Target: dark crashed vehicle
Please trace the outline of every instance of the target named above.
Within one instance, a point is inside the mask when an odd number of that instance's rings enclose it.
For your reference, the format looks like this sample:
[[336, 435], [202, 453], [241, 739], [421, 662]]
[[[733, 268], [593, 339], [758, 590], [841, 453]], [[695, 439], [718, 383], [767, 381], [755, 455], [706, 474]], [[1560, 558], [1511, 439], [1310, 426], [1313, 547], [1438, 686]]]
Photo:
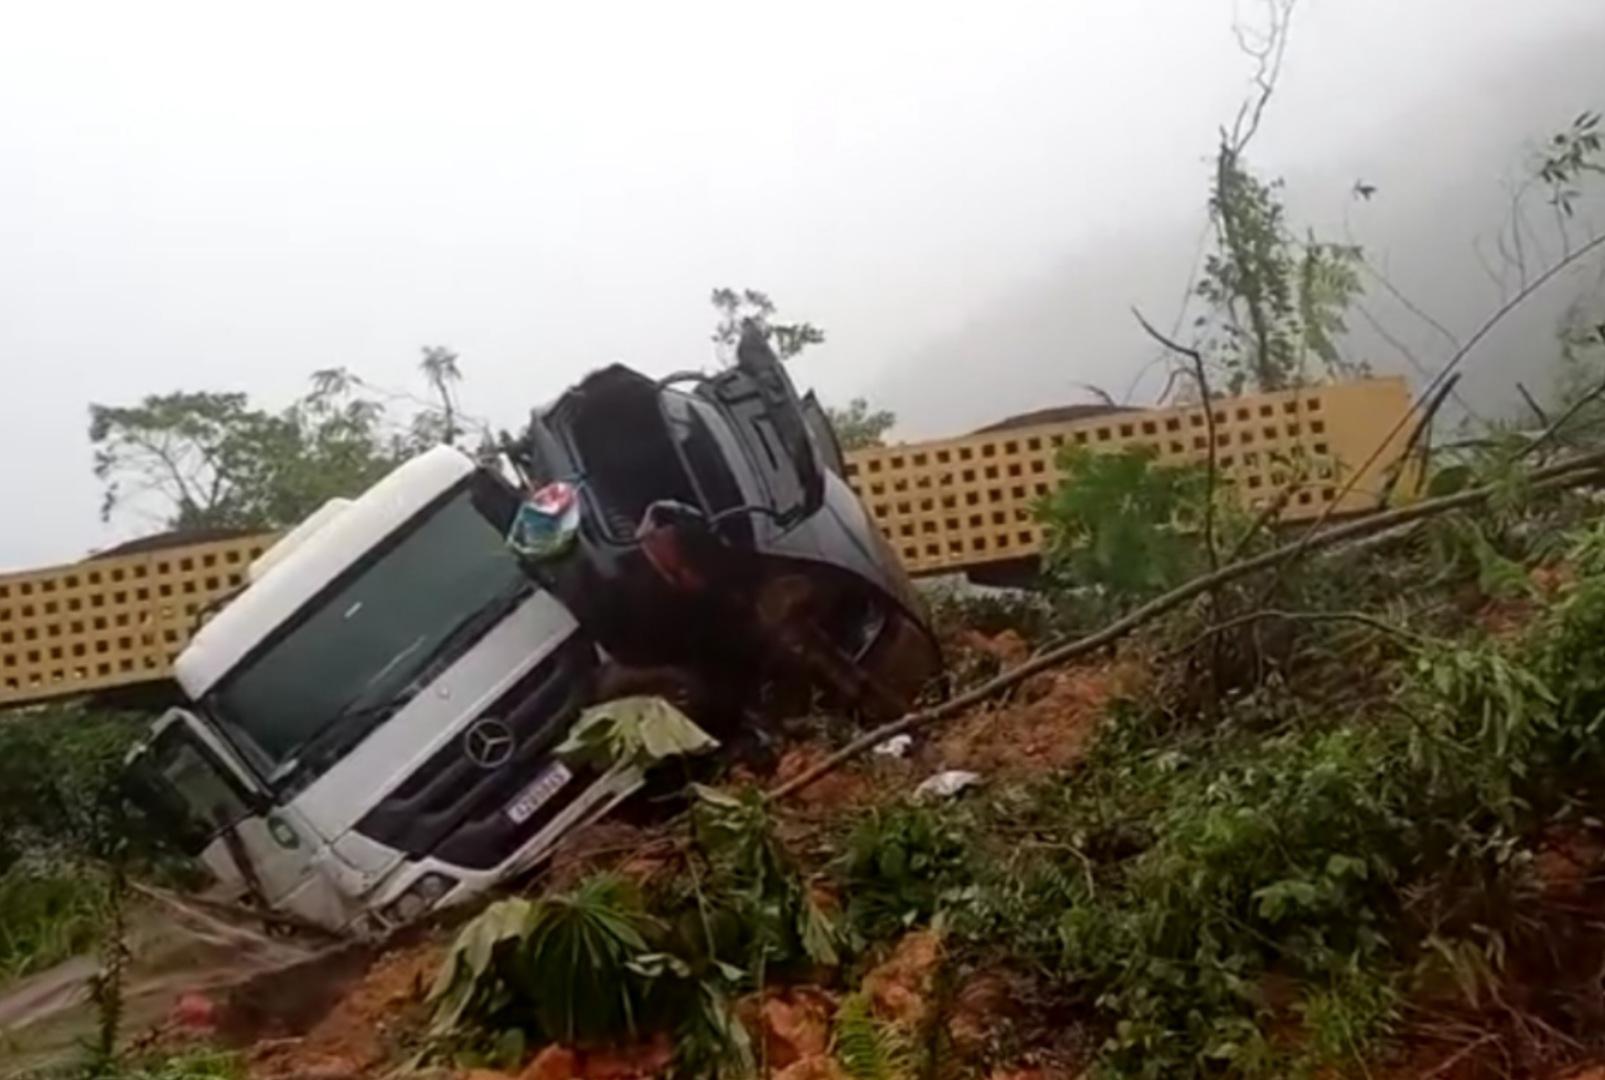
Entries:
[[843, 458], [834, 433], [813, 395], [801, 396], [757, 327], [747, 327], [732, 367], [713, 375], [683, 374], [655, 380], [618, 364], [593, 373], [535, 416], [509, 452], [529, 488], [534, 540], [522, 549], [531, 572], [566, 605], [607, 654], [617, 681], [611, 692], [663, 692], [702, 715], [744, 716], [768, 706], [807, 704], [816, 695], [874, 721], [905, 711], [941, 665], [940, 652], [909, 577], [843, 476]]

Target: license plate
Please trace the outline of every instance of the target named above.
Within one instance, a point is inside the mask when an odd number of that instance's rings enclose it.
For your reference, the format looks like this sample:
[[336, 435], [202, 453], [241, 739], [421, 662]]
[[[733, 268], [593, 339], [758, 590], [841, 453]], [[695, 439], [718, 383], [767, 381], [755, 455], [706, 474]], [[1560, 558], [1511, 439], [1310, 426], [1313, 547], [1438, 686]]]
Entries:
[[572, 772], [561, 762], [551, 765], [532, 781], [505, 809], [506, 816], [516, 824], [522, 824], [529, 820], [536, 812], [572, 779]]

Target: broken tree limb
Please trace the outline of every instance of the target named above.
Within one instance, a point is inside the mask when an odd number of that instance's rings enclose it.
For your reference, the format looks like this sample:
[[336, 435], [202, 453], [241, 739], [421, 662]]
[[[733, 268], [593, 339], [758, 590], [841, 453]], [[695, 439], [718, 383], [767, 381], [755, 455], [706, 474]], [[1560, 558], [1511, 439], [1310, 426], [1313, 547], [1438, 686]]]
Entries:
[[1208, 628], [1185, 644], [1161, 655], [1161, 660], [1173, 659], [1193, 650], [1202, 644], [1228, 631], [1268, 619], [1277, 619], [1293, 622], [1345, 622], [1363, 625], [1382, 633], [1403, 639], [1418, 642], [1425, 640], [1419, 635], [1362, 612], [1352, 611], [1291, 611], [1275, 609], [1261, 609], [1228, 620]]
[[[1231, 563], [1151, 600], [1101, 630], [1046, 651], [972, 689], [931, 708], [916, 711], [864, 733], [798, 775], [768, 791], [770, 802], [786, 798], [894, 735], [956, 715], [1022, 683], [1030, 677], [1106, 647], [1162, 615], [1223, 584], [1278, 565], [1305, 553], [1480, 503], [1494, 493], [1495, 485], [1486, 486], [1360, 517], [1255, 556]], [[1595, 451], [1534, 471], [1532, 492], [1558, 490], [1605, 478], [1605, 451]]]
[[1501, 322], [1532, 296], [1565, 270], [1605, 245], [1605, 235], [1597, 237], [1552, 265], [1534, 280], [1524, 283], [1521, 289], [1497, 308], [1451, 356], [1436, 376], [1423, 388], [1421, 396], [1404, 412], [1357, 469], [1353, 471], [1324, 510], [1307, 529], [1301, 543], [1305, 543], [1319, 534], [1338, 506], [1385, 451], [1386, 447], [1403, 431], [1410, 418], [1436, 397], [1443, 384], [1454, 376], [1460, 365]]

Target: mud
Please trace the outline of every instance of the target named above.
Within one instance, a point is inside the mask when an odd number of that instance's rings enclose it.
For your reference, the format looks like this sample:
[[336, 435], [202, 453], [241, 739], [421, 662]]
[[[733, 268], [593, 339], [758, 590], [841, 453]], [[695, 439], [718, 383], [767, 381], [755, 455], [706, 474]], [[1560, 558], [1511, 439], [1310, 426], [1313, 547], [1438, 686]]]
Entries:
[[[123, 1031], [135, 1042], [160, 1038], [179, 999], [186, 994], [224, 995], [231, 988], [266, 973], [294, 967], [317, 954], [318, 946], [263, 934], [258, 929], [228, 921], [181, 901], [161, 902], [151, 900], [135, 903], [128, 917], [130, 962], [125, 971]], [[99, 968], [94, 957], [78, 957], [14, 984], [0, 992], [0, 1038], [6, 1047], [0, 1078], [22, 1077], [38, 1069], [78, 1058], [81, 1046], [96, 1030], [97, 1013], [90, 999], [90, 983]]]
[[424, 999], [445, 952], [443, 944], [431, 938], [395, 947], [375, 958], [369, 950], [354, 947], [239, 988], [222, 1010], [226, 1020], [220, 1031], [233, 1042], [253, 1044], [247, 1056], [252, 1080], [281, 1080], [318, 1075], [363, 1076], [398, 1058], [411, 1033], [422, 1028], [425, 1017]]
[[1014, 697], [998, 705], [973, 710], [936, 729], [935, 737], [918, 751], [917, 759], [927, 774], [945, 769], [966, 769], [980, 774], [984, 780], [1027, 778], [1064, 769], [1084, 755], [1112, 698], [1128, 689], [1134, 677], [1128, 669], [1113, 664], [1076, 666], [1036, 676], [1021, 687]]

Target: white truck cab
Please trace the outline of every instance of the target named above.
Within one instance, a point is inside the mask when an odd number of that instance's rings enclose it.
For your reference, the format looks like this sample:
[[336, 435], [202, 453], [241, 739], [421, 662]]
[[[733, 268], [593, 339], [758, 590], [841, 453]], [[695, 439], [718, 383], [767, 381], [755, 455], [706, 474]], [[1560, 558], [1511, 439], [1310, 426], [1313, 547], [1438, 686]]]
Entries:
[[375, 933], [479, 892], [534, 865], [564, 832], [607, 811], [640, 783], [632, 769], [589, 770], [557, 760], [553, 752], [593, 693], [599, 654], [566, 608], [532, 581], [504, 540], [520, 496], [498, 473], [450, 447], [437, 447], [402, 465], [357, 499], [330, 503], [280, 540], [254, 564], [249, 585], [198, 632], [173, 667], [188, 704], [164, 714], [129, 764], [135, 790], [239, 897], [338, 932]]

